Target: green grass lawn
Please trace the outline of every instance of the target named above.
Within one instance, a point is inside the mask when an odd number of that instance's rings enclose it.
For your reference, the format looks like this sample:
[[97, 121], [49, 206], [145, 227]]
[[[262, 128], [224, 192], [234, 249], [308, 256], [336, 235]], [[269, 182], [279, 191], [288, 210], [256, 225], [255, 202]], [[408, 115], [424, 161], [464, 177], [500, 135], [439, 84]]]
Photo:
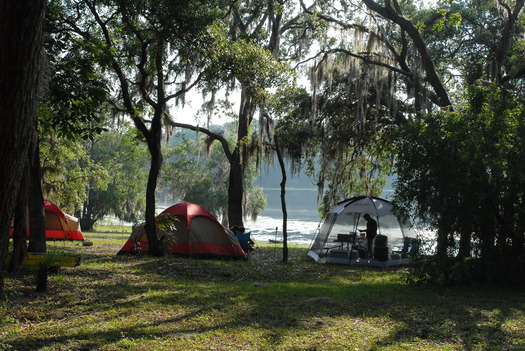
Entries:
[[36, 293], [34, 282], [34, 267], [26, 267], [15, 277], [7, 276], [4, 283], [5, 300], [0, 301], [0, 350], [345, 350], [525, 350], [525, 294], [518, 289], [467, 287], [445, 289], [408, 285], [404, 279], [407, 270], [341, 266], [318, 265], [308, 258], [304, 247], [291, 247], [289, 264], [281, 264], [281, 251], [273, 245], [260, 245], [248, 261], [186, 259], [169, 255], [158, 258], [143, 256], [115, 256], [130, 233], [97, 233], [84, 234], [95, 245], [86, 247], [76, 243], [50, 242], [48, 250], [79, 253], [82, 257], [82, 265], [72, 268], [61, 268], [58, 273], [50, 274], [47, 293]]

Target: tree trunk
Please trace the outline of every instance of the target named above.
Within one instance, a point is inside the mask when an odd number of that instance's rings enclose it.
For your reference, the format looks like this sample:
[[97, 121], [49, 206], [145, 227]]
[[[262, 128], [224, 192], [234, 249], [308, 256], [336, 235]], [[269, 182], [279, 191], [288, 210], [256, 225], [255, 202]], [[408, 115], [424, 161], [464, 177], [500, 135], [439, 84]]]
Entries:
[[155, 214], [156, 206], [156, 199], [155, 194], [157, 183], [163, 160], [161, 146], [161, 125], [160, 121], [162, 113], [160, 111], [156, 111], [152, 123], [148, 140], [148, 146], [151, 157], [151, 165], [149, 173], [146, 194], [145, 228], [146, 233], [148, 240], [150, 255], [159, 256], [162, 254], [156, 228]]
[[35, 132], [33, 141], [36, 145], [33, 149], [33, 156], [31, 160], [29, 187], [30, 191], [28, 202], [29, 223], [30, 233], [28, 251], [33, 252], [43, 253], [47, 252], [46, 239], [46, 228], [44, 210], [44, 201], [42, 192], [41, 181], [40, 153], [38, 137]]
[[286, 263], [288, 262], [288, 256], [287, 235], [287, 215], [286, 200], [285, 196], [286, 192], [286, 186], [287, 178], [285, 166], [283, 158], [281, 152], [277, 135], [275, 135], [275, 140], [276, 152], [281, 170], [282, 180], [280, 184], [281, 192], [281, 204], [283, 216], [283, 262]]
[[496, 252], [495, 248], [496, 240], [496, 233], [495, 218], [489, 214], [492, 213], [488, 207], [482, 205], [483, 213], [486, 213], [487, 215], [481, 218], [480, 234], [481, 238], [481, 266], [483, 271], [485, 282], [491, 282], [495, 278], [494, 275], [495, 274], [493, 266], [496, 258]]
[[437, 235], [437, 240], [436, 255], [438, 259], [447, 259], [448, 237], [451, 229], [449, 225], [447, 223], [447, 225], [441, 221], [438, 226]]
[[244, 226], [243, 221], [242, 198], [243, 200], [243, 177], [244, 171], [241, 162], [238, 148], [233, 154], [233, 159], [230, 166], [228, 189], [228, 226], [231, 227], [235, 225], [240, 226]]
[[145, 228], [148, 239], [149, 247], [149, 251], [151, 254], [156, 256], [161, 255], [160, 245], [156, 230], [155, 215], [156, 203], [155, 192], [158, 176], [162, 162], [162, 156], [159, 151], [151, 154], [152, 160], [148, 180], [146, 194]]
[[236, 148], [232, 155], [232, 159], [230, 162], [230, 170], [228, 192], [228, 222], [230, 227], [234, 225], [243, 226], [243, 206], [242, 208], [244, 185], [243, 186], [244, 170], [244, 165], [248, 162], [249, 154], [248, 145], [246, 145], [249, 134], [249, 127], [253, 119], [256, 107], [244, 86], [241, 93], [241, 103], [239, 115], [237, 142]]
[[27, 209], [29, 189], [29, 159], [26, 157], [26, 162], [20, 182], [20, 187], [15, 212], [13, 235], [13, 250], [8, 271], [15, 274], [20, 268], [27, 253], [28, 213]]
[[[42, 31], [44, 19], [45, 0], [5, 0], [0, 3], [0, 102], [0, 158], [0, 253], [4, 253], [8, 242], [8, 235], [18, 195], [20, 180], [27, 156], [32, 127], [36, 119], [37, 105], [37, 91], [40, 59], [42, 43]], [[4, 259], [0, 256], [0, 272], [3, 271]]]
[[475, 230], [474, 225], [475, 227], [475, 220], [473, 219], [471, 214], [464, 216], [460, 225], [460, 235], [459, 248], [457, 258], [461, 261], [471, 256], [471, 252], [472, 234]]
[[92, 205], [93, 201], [93, 190], [88, 190], [89, 192], [87, 198], [87, 199], [84, 203], [82, 210], [82, 215], [80, 219], [81, 228], [86, 231], [92, 231], [96, 220], [93, 215]]

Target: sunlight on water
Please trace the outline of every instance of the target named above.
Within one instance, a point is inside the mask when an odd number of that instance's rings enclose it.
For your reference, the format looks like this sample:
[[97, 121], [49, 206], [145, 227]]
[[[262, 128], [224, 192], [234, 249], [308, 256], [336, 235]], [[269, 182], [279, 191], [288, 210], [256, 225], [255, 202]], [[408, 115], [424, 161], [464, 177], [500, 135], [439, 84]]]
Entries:
[[[247, 221], [245, 224], [246, 230], [251, 232], [253, 240], [261, 242], [268, 242], [271, 240], [275, 240], [282, 241], [283, 237], [282, 228], [283, 227], [282, 218], [259, 216], [256, 222]], [[310, 245], [318, 227], [319, 221], [316, 222], [312, 221], [291, 219], [287, 221], [287, 226], [288, 242], [304, 245]]]
[[[315, 188], [306, 189], [302, 188], [291, 188], [286, 191], [287, 214], [288, 216], [287, 226], [288, 242], [304, 245], [310, 245], [315, 235], [320, 222], [319, 216], [317, 210], [317, 193]], [[282, 219], [283, 217], [280, 200], [280, 189], [276, 188], [264, 188], [264, 192], [267, 197], [267, 206], [255, 222], [250, 221], [246, 221], [245, 224], [247, 231], [251, 231], [253, 239], [260, 242], [268, 242], [272, 240], [282, 241], [283, 237], [283, 226]]]

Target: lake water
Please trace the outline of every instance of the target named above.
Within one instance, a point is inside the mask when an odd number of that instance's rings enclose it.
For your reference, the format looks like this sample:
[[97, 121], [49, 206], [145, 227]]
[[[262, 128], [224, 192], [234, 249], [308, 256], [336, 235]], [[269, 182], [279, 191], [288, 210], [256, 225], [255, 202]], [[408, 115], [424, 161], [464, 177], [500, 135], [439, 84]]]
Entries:
[[[313, 188], [292, 188], [286, 190], [286, 200], [288, 220], [287, 224], [288, 242], [306, 245], [310, 245], [319, 225], [321, 224], [317, 210], [317, 191]], [[276, 188], [264, 188], [264, 192], [267, 196], [267, 206], [255, 222], [249, 221], [245, 221], [246, 230], [251, 232], [254, 240], [261, 242], [269, 242], [269, 240], [282, 240], [282, 230], [283, 226], [282, 217], [282, 212], [280, 200], [280, 189]]]

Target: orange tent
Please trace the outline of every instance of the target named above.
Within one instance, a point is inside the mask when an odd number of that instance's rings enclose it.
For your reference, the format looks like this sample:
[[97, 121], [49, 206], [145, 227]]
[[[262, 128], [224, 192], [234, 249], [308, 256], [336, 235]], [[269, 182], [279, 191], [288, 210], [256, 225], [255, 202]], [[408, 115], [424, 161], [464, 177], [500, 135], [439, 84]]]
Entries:
[[[79, 220], [77, 218], [62, 212], [59, 207], [49, 200], [44, 200], [45, 219], [46, 227], [46, 240], [78, 240], [83, 241], [85, 240], [82, 234]], [[9, 234], [12, 235], [13, 229], [12, 227]], [[29, 227], [29, 217], [27, 223], [28, 229]], [[28, 230], [28, 235], [29, 237], [30, 228]]]
[[79, 221], [76, 217], [63, 213], [58, 206], [46, 199], [44, 203], [46, 227], [46, 239], [51, 240], [84, 240]]

